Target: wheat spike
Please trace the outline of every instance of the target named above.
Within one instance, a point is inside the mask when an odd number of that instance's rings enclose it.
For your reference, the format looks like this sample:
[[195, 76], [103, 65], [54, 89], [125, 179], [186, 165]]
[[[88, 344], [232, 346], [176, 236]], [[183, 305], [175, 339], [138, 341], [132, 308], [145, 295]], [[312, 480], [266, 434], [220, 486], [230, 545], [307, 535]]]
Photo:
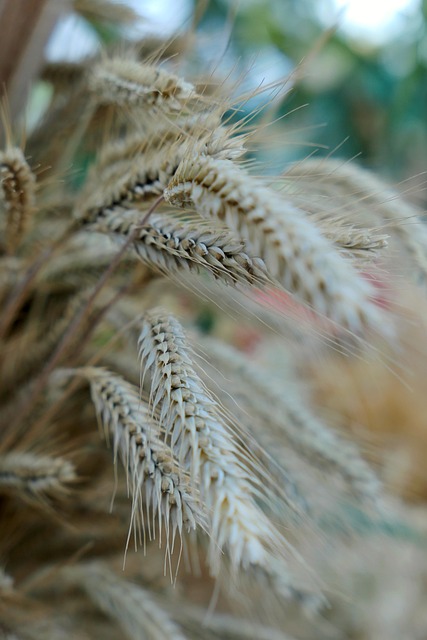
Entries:
[[29, 453], [11, 453], [0, 455], [0, 492], [12, 492], [25, 498], [36, 498], [44, 501], [48, 499], [64, 497], [69, 490], [69, 486], [75, 481], [76, 477], [74, 467], [70, 462], [61, 458], [56, 458]]
[[365, 325], [379, 328], [381, 316], [370, 300], [373, 293], [371, 286], [359, 276], [301, 211], [290, 205], [278, 194], [259, 184], [231, 161], [199, 156], [195, 159], [184, 159], [164, 194], [166, 201], [177, 206], [193, 205], [203, 217], [219, 217], [242, 236], [250, 252], [263, 258], [271, 274], [279, 280], [284, 287], [327, 317], [352, 330], [360, 331]]
[[137, 233], [133, 247], [138, 256], [145, 264], [172, 276], [179, 271], [207, 271], [216, 278], [228, 283], [264, 284], [270, 281], [262, 260], [250, 257], [245, 253], [243, 243], [231, 232], [224, 228], [205, 225], [203, 221], [186, 222], [166, 214], [151, 215], [149, 224], [138, 226], [141, 215], [138, 211], [123, 210], [111, 213], [93, 226], [95, 230], [108, 233], [113, 238], [123, 241], [136, 229]]
[[[204, 519], [194, 490], [189, 485], [185, 474], [174, 459], [168, 446], [158, 438], [159, 427], [148, 408], [140, 398], [137, 388], [114, 374], [98, 368], [87, 368], [80, 371], [89, 381], [94, 404], [107, 441], [112, 441], [115, 462], [119, 456], [126, 471], [133, 502], [133, 518], [140, 506], [141, 498], [145, 498], [147, 514], [151, 511], [153, 521], [157, 518], [159, 530], [165, 525], [168, 538], [170, 533], [173, 541], [177, 532], [181, 535], [183, 530], [195, 529], [197, 525], [204, 526]], [[140, 515], [143, 523], [145, 518], [141, 507]], [[148, 520], [147, 527], [151, 536], [150, 522]]]
[[254, 501], [254, 488], [251, 484], [250, 472], [238, 453], [237, 445], [215, 402], [204, 387], [196, 373], [187, 349], [183, 330], [175, 318], [158, 308], [144, 314], [139, 342], [139, 352], [144, 373], [151, 372], [151, 401], [153, 409], [158, 411], [160, 424], [171, 439], [172, 445], [183, 465], [191, 471], [192, 478], [200, 483], [201, 495], [209, 511], [213, 536], [209, 552], [210, 569], [215, 576], [219, 570], [219, 549], [227, 546], [232, 565], [235, 569], [241, 566], [245, 568], [255, 567], [273, 577], [277, 588], [290, 596], [293, 588], [289, 583], [286, 567], [279, 557], [274, 560], [274, 554], [283, 553], [288, 544], [279, 535], [263, 512]]
[[235, 159], [245, 154], [245, 141], [247, 137], [243, 134], [236, 135], [235, 127], [221, 125], [221, 110], [215, 110], [204, 113], [179, 117], [172, 123], [154, 123], [149, 132], [138, 134], [133, 131], [125, 137], [105, 144], [99, 152], [93, 171], [98, 175], [109, 175], [124, 163], [140, 159], [156, 150], [166, 147], [169, 154], [169, 149], [179, 144], [185, 144], [186, 140], [191, 140], [193, 145], [197, 142], [204, 153], [213, 157]]
[[127, 638], [134, 640], [138, 638], [145, 638], [149, 640], [185, 640], [185, 636], [177, 624], [170, 619], [166, 610], [160, 607], [151, 596], [150, 592], [140, 586], [122, 579], [102, 563], [93, 563], [93, 564], [74, 567], [69, 569], [64, 572], [66, 578], [70, 579], [84, 589], [94, 603], [108, 616], [117, 622]]
[[93, 221], [118, 207], [125, 206], [138, 206], [161, 194], [168, 184], [181, 162], [196, 145], [204, 153], [217, 158], [226, 158], [237, 157], [244, 152], [243, 135], [233, 136], [233, 128], [220, 127], [220, 115], [215, 113], [203, 118], [201, 116], [184, 119], [173, 125], [161, 126], [143, 137], [132, 135], [128, 138], [105, 146], [91, 171], [76, 210], [76, 216], [85, 221]]
[[154, 115], [165, 114], [181, 113], [191, 101], [191, 107], [195, 109], [197, 96], [193, 85], [170, 73], [163, 69], [147, 64], [139, 63], [129, 59], [116, 57], [111, 59], [105, 59], [93, 67], [88, 80], [88, 88], [95, 100], [100, 104], [109, 104], [122, 108], [136, 108], [145, 109]]
[[0, 171], [1, 201], [7, 213], [6, 230], [6, 248], [9, 253], [13, 253], [19, 243], [29, 224], [30, 219], [35, 207], [35, 177], [28, 164], [21, 149], [17, 147], [11, 147], [0, 153]]

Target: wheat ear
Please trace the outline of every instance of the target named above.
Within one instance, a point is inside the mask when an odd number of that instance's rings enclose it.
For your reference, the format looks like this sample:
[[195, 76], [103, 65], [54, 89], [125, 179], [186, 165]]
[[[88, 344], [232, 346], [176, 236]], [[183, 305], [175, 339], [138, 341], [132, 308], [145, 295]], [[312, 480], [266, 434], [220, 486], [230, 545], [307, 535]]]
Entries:
[[243, 243], [231, 232], [225, 228], [205, 224], [203, 220], [195, 219], [194, 223], [182, 221], [169, 214], [153, 214], [147, 224], [138, 227], [141, 216], [141, 212], [130, 210], [122, 210], [110, 214], [90, 227], [97, 231], [105, 232], [117, 240], [124, 241], [132, 233], [136, 233], [133, 249], [144, 263], [151, 267], [173, 276], [180, 271], [207, 271], [216, 278], [228, 283], [264, 284], [271, 281], [262, 260], [250, 257], [245, 253]]
[[126, 637], [132, 640], [139, 638], [150, 640], [185, 640], [185, 636], [177, 624], [170, 619], [167, 612], [157, 604], [148, 591], [140, 586], [122, 579], [101, 562], [69, 568], [64, 571], [64, 577], [79, 585], [104, 614], [117, 622]]
[[197, 95], [193, 85], [170, 73], [156, 66], [141, 63], [125, 58], [116, 57], [111, 59], [106, 59], [94, 66], [88, 79], [88, 87], [91, 93], [99, 104], [107, 104], [122, 108], [134, 108], [147, 110], [153, 114], [166, 114], [181, 113], [191, 100], [191, 107], [195, 108]]
[[223, 418], [219, 407], [204, 387], [195, 370], [186, 345], [186, 340], [181, 326], [174, 317], [160, 309], [155, 309], [144, 314], [139, 342], [139, 352], [144, 375], [151, 371], [151, 403], [154, 411], [158, 411], [160, 424], [171, 440], [174, 450], [184, 466], [190, 470], [194, 482], [199, 481], [201, 495], [208, 509], [211, 521], [212, 537], [209, 553], [209, 561], [212, 573], [216, 575], [219, 570], [219, 555], [221, 547], [228, 547], [231, 562], [234, 569], [255, 567], [273, 577], [278, 588], [289, 596], [292, 592], [284, 562], [278, 557], [274, 561], [274, 554], [283, 554], [288, 545], [276, 531], [267, 517], [254, 500], [256, 490], [251, 484], [251, 474], [244, 460], [239, 456], [237, 444]]
[[286, 289], [327, 317], [352, 330], [360, 331], [366, 326], [381, 327], [381, 315], [370, 300], [374, 291], [339, 254], [335, 248], [321, 234], [302, 211], [289, 204], [277, 193], [260, 184], [231, 161], [199, 156], [193, 159], [184, 159], [164, 193], [166, 201], [178, 207], [192, 204], [203, 217], [218, 217], [242, 236], [251, 254], [260, 256], [273, 276], [277, 278]]
[[7, 252], [13, 253], [26, 230], [35, 207], [35, 177], [25, 158], [21, 148], [11, 147], [0, 153], [0, 172], [1, 198], [7, 213], [6, 234]]
[[76, 478], [74, 467], [70, 462], [61, 458], [56, 458], [29, 453], [7, 453], [0, 456], [0, 492], [12, 492], [25, 498], [41, 499], [45, 501], [54, 498], [63, 498]]
[[150, 520], [157, 518], [160, 533], [164, 524], [168, 540], [171, 533], [173, 543], [176, 533], [181, 535], [183, 530], [195, 529], [197, 524], [204, 527], [204, 519], [195, 490], [189, 486], [187, 477], [175, 460], [168, 446], [157, 437], [159, 427], [148, 408], [140, 398], [138, 389], [118, 376], [100, 368], [86, 368], [79, 371], [89, 380], [94, 405], [107, 441], [112, 441], [115, 461], [120, 458], [126, 470], [128, 483], [133, 500], [132, 517], [136, 516], [139, 507], [142, 524], [144, 524], [144, 513], [141, 506], [141, 501], [144, 496], [147, 512], [147, 526], [150, 537], [152, 533]]

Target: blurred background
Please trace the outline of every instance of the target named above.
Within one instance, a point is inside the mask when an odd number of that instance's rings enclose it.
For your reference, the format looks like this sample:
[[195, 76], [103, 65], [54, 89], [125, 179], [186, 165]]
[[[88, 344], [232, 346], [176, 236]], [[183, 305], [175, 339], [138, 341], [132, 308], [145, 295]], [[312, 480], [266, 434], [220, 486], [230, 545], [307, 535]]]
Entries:
[[[234, 69], [246, 73], [244, 87], [257, 86], [289, 77], [287, 95], [276, 108], [276, 117], [283, 117], [282, 124], [289, 132], [289, 143], [281, 152], [279, 162], [293, 161], [314, 153], [343, 158], [355, 158], [394, 183], [422, 174], [427, 166], [427, 0], [247, 0], [239, 3], [234, 0], [127, 0], [126, 4], [142, 16], [142, 21], [127, 26], [125, 36], [137, 40], [150, 34], [157, 37], [186, 32], [194, 27], [198, 33], [195, 55], [198, 66], [220, 71]], [[95, 15], [84, 18], [70, 13], [59, 20], [48, 42], [46, 54], [50, 61], [76, 61], [123, 36], [123, 29], [115, 29], [97, 20]], [[413, 196], [424, 202], [425, 196], [421, 178]], [[246, 109], [255, 108], [251, 100]], [[303, 68], [295, 72], [302, 60]]]

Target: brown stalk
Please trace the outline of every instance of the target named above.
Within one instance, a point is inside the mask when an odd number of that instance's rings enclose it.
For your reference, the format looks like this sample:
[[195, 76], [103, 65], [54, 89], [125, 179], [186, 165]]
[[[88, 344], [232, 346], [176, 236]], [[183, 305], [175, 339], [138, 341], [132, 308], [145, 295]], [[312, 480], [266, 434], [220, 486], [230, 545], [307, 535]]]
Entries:
[[[70, 324], [61, 341], [41, 372], [27, 400], [20, 411], [16, 414], [15, 418], [9, 426], [12, 431], [17, 425], [28, 417], [42, 392], [50, 374], [59, 362], [61, 357], [73, 338], [74, 334], [81, 326], [99, 294], [120, 263], [121, 259], [129, 247], [135, 239], [137, 235], [137, 228], [131, 234], [99, 280], [87, 302], [81, 310]], [[157, 199], [141, 221], [141, 225], [145, 224], [151, 214], [155, 209], [163, 200], [163, 196]]]

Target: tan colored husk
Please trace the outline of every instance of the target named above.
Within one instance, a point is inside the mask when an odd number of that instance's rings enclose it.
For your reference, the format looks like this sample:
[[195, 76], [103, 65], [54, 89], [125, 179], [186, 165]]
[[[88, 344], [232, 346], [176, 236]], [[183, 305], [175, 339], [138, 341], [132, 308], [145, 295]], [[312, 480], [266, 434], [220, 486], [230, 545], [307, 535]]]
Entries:
[[148, 223], [140, 227], [141, 215], [138, 211], [124, 209], [105, 216], [92, 227], [97, 231], [101, 231], [122, 242], [136, 229], [136, 237], [133, 248], [140, 259], [149, 266], [163, 273], [173, 275], [180, 272], [195, 272], [206, 271], [218, 279], [229, 284], [236, 283], [256, 284], [260, 286], [271, 281], [262, 260], [248, 256], [244, 250], [244, 244], [230, 231], [225, 227], [207, 225], [193, 216], [192, 220], [184, 221], [168, 213], [151, 215]]

